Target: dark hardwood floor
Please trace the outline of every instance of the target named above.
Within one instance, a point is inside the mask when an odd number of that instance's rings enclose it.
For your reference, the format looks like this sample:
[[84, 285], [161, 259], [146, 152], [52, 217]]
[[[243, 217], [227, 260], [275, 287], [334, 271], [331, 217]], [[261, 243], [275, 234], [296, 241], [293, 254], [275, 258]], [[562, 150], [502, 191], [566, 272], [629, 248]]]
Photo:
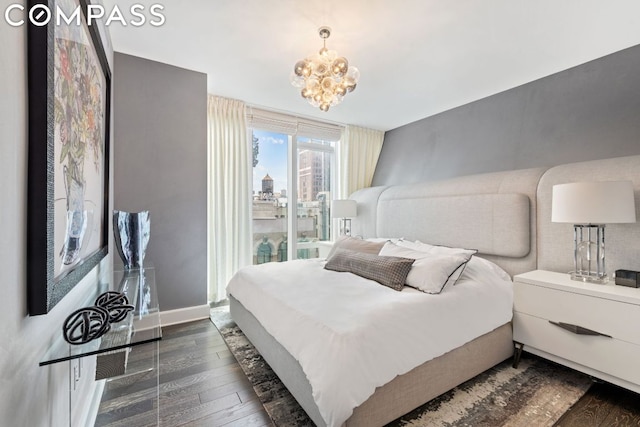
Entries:
[[[253, 427], [272, 426], [271, 422], [242, 370], [228, 349], [215, 326], [207, 320], [163, 328], [163, 338], [159, 343], [160, 365], [159, 398], [156, 394], [157, 371], [153, 370], [107, 382], [95, 426], [128, 427], [153, 426], [202, 426]], [[155, 343], [135, 347], [129, 356], [128, 371], [151, 368]], [[160, 412], [158, 422], [156, 409], [159, 401]]]
[[593, 384], [587, 393], [555, 423], [554, 427], [579, 427], [640, 426], [640, 395], [617, 386], [606, 383], [597, 382]]
[[[151, 370], [107, 383], [95, 426], [128, 427], [153, 426], [204, 426], [253, 427], [272, 426], [271, 422], [240, 367], [231, 354], [215, 326], [207, 320], [163, 328], [163, 338], [160, 342], [159, 397], [156, 393], [157, 371]], [[606, 383], [595, 383], [587, 393], [556, 423], [555, 427], [581, 427], [640, 426], [640, 395]], [[136, 348], [130, 353], [128, 366], [130, 370], [151, 368], [149, 360], [155, 344], [148, 344]], [[159, 401], [160, 410], [158, 422], [156, 409]]]

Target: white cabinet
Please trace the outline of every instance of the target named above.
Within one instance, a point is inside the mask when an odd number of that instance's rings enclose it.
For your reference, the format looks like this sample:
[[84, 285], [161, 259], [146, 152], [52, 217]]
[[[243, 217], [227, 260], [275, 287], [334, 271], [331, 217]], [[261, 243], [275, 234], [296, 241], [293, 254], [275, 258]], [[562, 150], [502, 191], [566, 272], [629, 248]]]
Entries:
[[537, 270], [514, 276], [514, 310], [513, 329], [514, 340], [524, 350], [640, 393], [640, 289], [630, 288], [608, 284], [593, 284], [571, 280], [568, 274]]

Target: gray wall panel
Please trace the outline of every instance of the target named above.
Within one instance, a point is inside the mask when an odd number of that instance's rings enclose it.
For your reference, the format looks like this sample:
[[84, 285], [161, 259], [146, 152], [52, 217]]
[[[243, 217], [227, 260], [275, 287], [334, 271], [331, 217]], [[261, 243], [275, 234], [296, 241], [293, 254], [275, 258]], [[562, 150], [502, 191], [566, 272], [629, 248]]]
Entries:
[[636, 46], [457, 108], [418, 121], [387, 132], [372, 185], [389, 185], [425, 181], [478, 173], [558, 165], [564, 163], [640, 154], [640, 46]]
[[145, 262], [152, 262], [156, 269], [160, 308], [164, 311], [207, 304], [207, 143], [207, 80], [204, 74], [116, 52], [114, 72], [115, 156], [114, 165], [114, 209], [129, 211], [149, 210], [151, 218], [151, 235]]

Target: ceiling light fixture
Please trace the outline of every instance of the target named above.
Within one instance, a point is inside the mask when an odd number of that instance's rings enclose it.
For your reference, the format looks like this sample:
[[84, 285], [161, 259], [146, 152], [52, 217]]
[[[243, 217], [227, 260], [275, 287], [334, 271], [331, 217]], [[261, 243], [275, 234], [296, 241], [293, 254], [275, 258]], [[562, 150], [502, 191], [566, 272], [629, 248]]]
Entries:
[[331, 28], [324, 26], [319, 28], [319, 34], [323, 41], [323, 46], [318, 53], [309, 56], [295, 64], [291, 80], [292, 85], [301, 89], [301, 95], [312, 105], [326, 112], [330, 107], [340, 104], [346, 94], [355, 90], [360, 74], [359, 70], [354, 66], [349, 66], [347, 58], [338, 56], [336, 51], [326, 49], [326, 39], [331, 35]]

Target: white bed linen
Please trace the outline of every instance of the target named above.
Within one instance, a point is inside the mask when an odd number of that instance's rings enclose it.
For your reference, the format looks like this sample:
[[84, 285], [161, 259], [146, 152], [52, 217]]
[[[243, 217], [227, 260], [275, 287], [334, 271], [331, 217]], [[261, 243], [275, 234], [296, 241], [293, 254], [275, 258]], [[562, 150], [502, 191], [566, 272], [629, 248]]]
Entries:
[[487, 261], [473, 257], [456, 286], [448, 286], [440, 295], [430, 295], [408, 287], [399, 292], [353, 274], [323, 270], [323, 260], [299, 260], [282, 263], [271, 263], [242, 268], [230, 281], [227, 291], [258, 319], [265, 329], [299, 362], [311, 385], [314, 399], [324, 420], [331, 427], [341, 426], [358, 406], [374, 393], [376, 387], [383, 385], [423, 363], [462, 345], [510, 321], [512, 316], [512, 283], [486, 265]]

